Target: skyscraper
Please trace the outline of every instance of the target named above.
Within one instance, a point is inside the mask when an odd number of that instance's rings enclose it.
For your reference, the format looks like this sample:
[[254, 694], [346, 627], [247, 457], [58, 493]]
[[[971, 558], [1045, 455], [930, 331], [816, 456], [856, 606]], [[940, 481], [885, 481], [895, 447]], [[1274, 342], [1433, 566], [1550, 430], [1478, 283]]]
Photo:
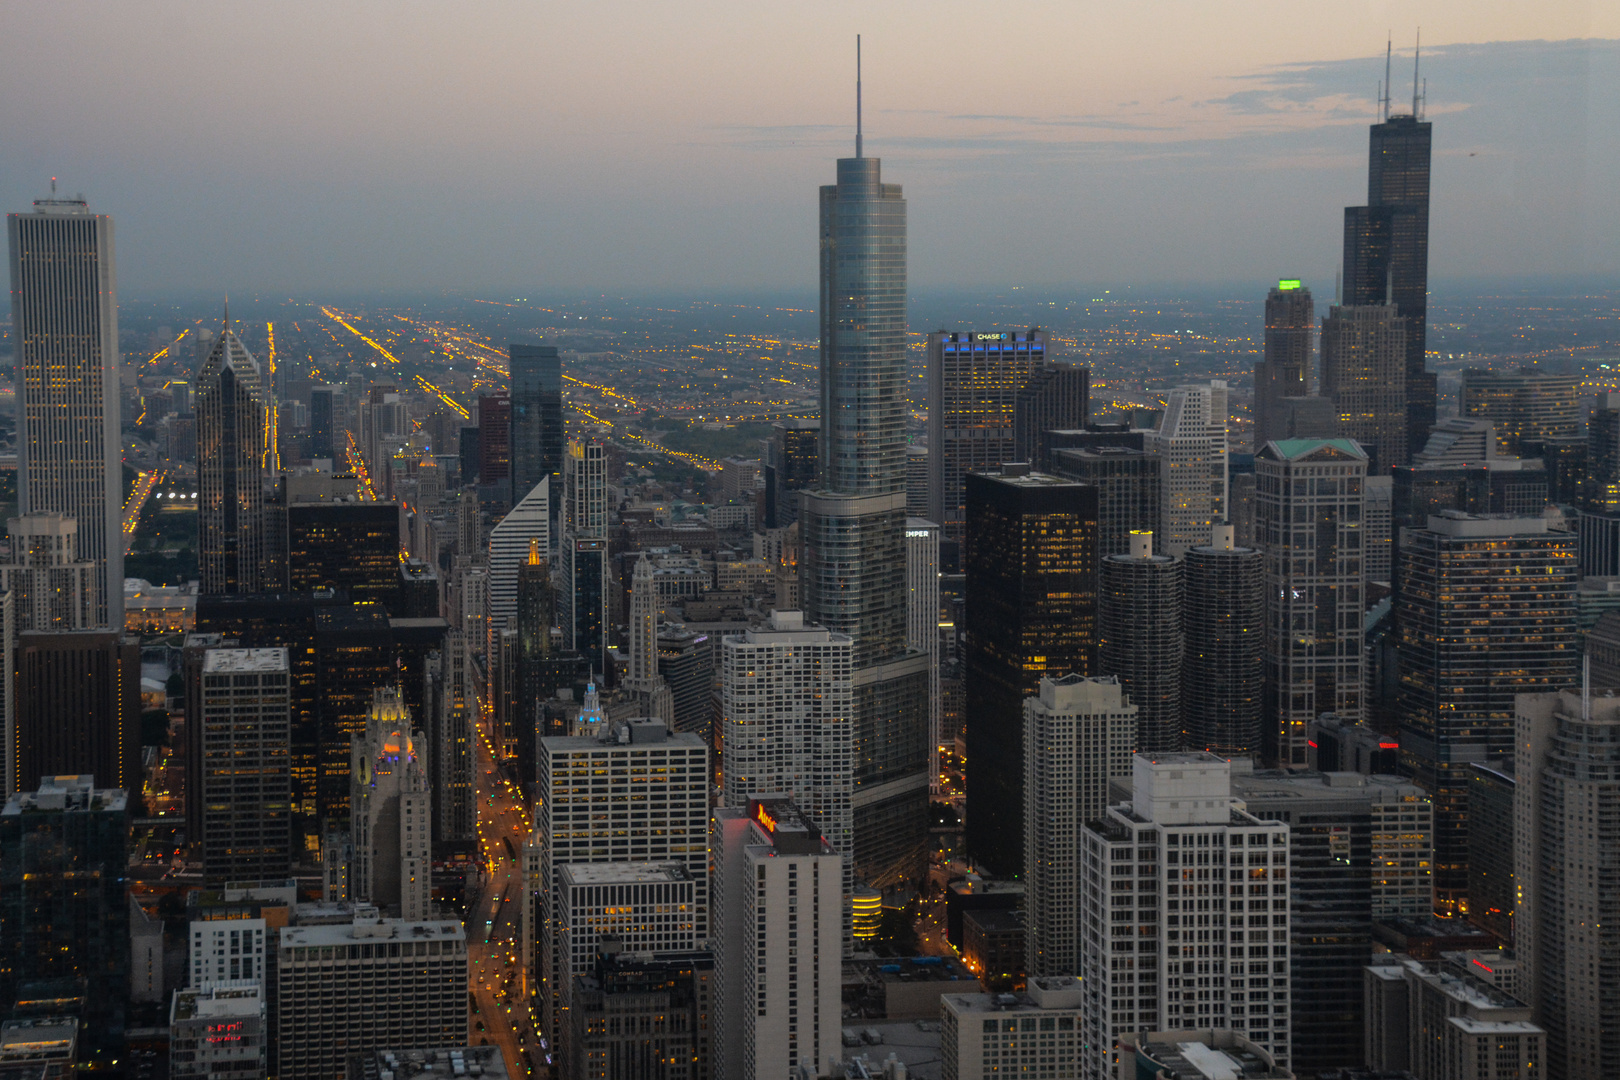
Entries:
[[[1404, 341], [1409, 328], [1393, 304], [1371, 304], [1360, 306], [1333, 306], [1322, 324], [1321, 394], [1334, 402], [1340, 436], [1355, 439], [1370, 457], [1369, 473], [1386, 476], [1392, 467], [1408, 465], [1411, 455], [1408, 440], [1409, 415], [1403, 367], [1405, 360]], [[1425, 429], [1434, 427], [1430, 418]]]
[[18, 447], [18, 513], [51, 512], [74, 518], [78, 524], [78, 555], [96, 565], [93, 626], [122, 628], [123, 535], [121, 528], [122, 487], [120, 474], [119, 351], [113, 220], [107, 215], [91, 215], [83, 198], [60, 199], [35, 200], [32, 214], [8, 214]]
[[16, 636], [13, 766], [13, 791], [30, 791], [50, 776], [84, 773], [107, 777], [106, 784], [118, 784], [125, 790], [139, 790], [142, 781], [140, 763], [140, 649], [138, 640], [117, 630], [29, 631]]
[[[1110, 1080], [1116, 1073], [1115, 1047], [1120, 1036], [1131, 1032], [1225, 1027], [1246, 1036], [1285, 1064], [1290, 1050], [1290, 1018], [1284, 1004], [1290, 999], [1288, 826], [1264, 820], [1237, 806], [1231, 795], [1231, 763], [1201, 751], [1133, 758], [1132, 798], [1081, 830], [1079, 906], [1094, 920], [1080, 937], [1085, 1045], [1078, 1073], [1087, 1080]], [[1131, 891], [1116, 888], [1121, 881], [1136, 881]], [[1132, 963], [1118, 963], [1129, 944]]]
[[765, 624], [722, 639], [722, 704], [725, 806], [746, 810], [754, 799], [787, 798], [797, 804], [846, 861], [841, 887], [845, 894], [853, 891], [853, 862], [847, 854], [853, 835], [854, 740], [851, 638], [805, 622], [802, 613], [776, 610]]
[[12, 593], [14, 606], [14, 628], [17, 633], [30, 630], [52, 631], [89, 629], [93, 625], [97, 568], [95, 563], [77, 556], [78, 520], [55, 513], [38, 512], [9, 519], [6, 523], [12, 546], [10, 562], [0, 565], [0, 586]]
[[512, 432], [510, 393], [499, 392], [478, 398], [479, 439], [478, 483], [487, 486], [511, 481], [511, 461], [510, 440]]
[[510, 381], [510, 418], [509, 449], [513, 499], [522, 500], [544, 479], [549, 478], [550, 520], [560, 499], [564, 445], [561, 360], [557, 347], [527, 343], [511, 343], [508, 348]]
[[908, 649], [928, 655], [929, 661], [929, 694], [928, 725], [930, 790], [937, 793], [940, 785], [939, 750], [942, 743], [942, 702], [939, 664], [940, 660], [940, 527], [932, 522], [911, 516], [906, 525], [908, 616]]
[[1312, 721], [1328, 711], [1356, 721], [1363, 717], [1363, 593], [1365, 452], [1351, 439], [1302, 439], [1270, 442], [1256, 454], [1256, 534], [1266, 564], [1266, 661], [1261, 756], [1285, 768], [1304, 768], [1307, 763], [1307, 728]]
[[1620, 851], [1620, 792], [1613, 780], [1620, 772], [1620, 697], [1591, 698], [1565, 691], [1522, 695], [1517, 698], [1514, 875], [1518, 896], [1514, 940], [1537, 1023], [1547, 1029], [1548, 1080], [1572, 1080], [1620, 1072], [1620, 982], [1612, 974], [1620, 968], [1620, 891], [1613, 879], [1614, 852]]
[[1185, 651], [1182, 704], [1186, 746], [1224, 756], [1259, 753], [1262, 741], [1266, 585], [1263, 560], [1259, 550], [1235, 546], [1232, 525], [1217, 525], [1210, 545], [1191, 548], [1183, 558]]
[[1047, 430], [1071, 430], [1083, 428], [1089, 423], [1090, 369], [1066, 362], [1050, 362], [1036, 365], [1025, 384], [1017, 390], [1014, 400], [1014, 446], [1011, 460], [1033, 464], [1040, 451], [1040, 435]]
[[1389, 86], [1385, 86], [1384, 119], [1370, 128], [1367, 206], [1345, 208], [1344, 230], [1343, 303], [1348, 306], [1374, 305], [1392, 302], [1406, 323], [1404, 399], [1409, 418], [1404, 440], [1409, 447], [1421, 446], [1436, 418], [1436, 376], [1425, 367], [1431, 144], [1431, 123], [1422, 120], [1415, 68], [1412, 115], [1389, 113]]
[[378, 689], [363, 734], [353, 739], [351, 826], [354, 860], [351, 881], [352, 895], [409, 923], [428, 919], [431, 890], [431, 793], [424, 756], [425, 740], [395, 690]]
[[1269, 290], [1265, 306], [1264, 358], [1257, 363], [1254, 375], [1254, 431], [1252, 445], [1257, 449], [1269, 441], [1287, 436], [1280, 428], [1280, 399], [1306, 396], [1309, 387], [1315, 318], [1312, 294], [1299, 280], [1285, 279]]
[[1213, 380], [1209, 384], [1173, 388], [1158, 429], [1145, 437], [1145, 448], [1159, 457], [1162, 479], [1161, 552], [1173, 556], [1182, 554], [1187, 548], [1208, 543], [1212, 526], [1227, 516], [1228, 393], [1225, 381]]
[[913, 878], [922, 873], [927, 835], [928, 763], [927, 740], [928, 658], [906, 648], [905, 461], [906, 430], [906, 205], [899, 185], [882, 183], [880, 159], [863, 157], [858, 119], [856, 156], [837, 161], [837, 183], [820, 189], [820, 468], [815, 489], [800, 491], [801, 597], [806, 620], [853, 639], [856, 732], [854, 857], [858, 874], [876, 885]]
[[192, 744], [200, 747], [203, 760], [196, 774], [204, 788], [197, 795], [202, 850], [204, 883], [214, 889], [235, 882], [284, 882], [293, 865], [291, 807], [289, 662], [286, 648], [258, 649], [213, 648], [205, 654], [201, 674], [201, 738]]
[[488, 545], [488, 595], [490, 633], [494, 633], [506, 628], [508, 619], [517, 614], [518, 569], [529, 556], [532, 544], [537, 542], [542, 553], [551, 550], [551, 518], [550, 475], [543, 477], [521, 496], [517, 504], [490, 531]]
[[1080, 942], [1087, 914], [1080, 906], [1078, 854], [1081, 830], [1087, 822], [1101, 818], [1107, 809], [1109, 780], [1129, 777], [1138, 724], [1137, 711], [1115, 676], [1041, 678], [1038, 694], [1025, 699], [1024, 824], [1025, 863], [1026, 971], [1030, 976], [1070, 974], [1080, 971]]
[[1572, 373], [1558, 373], [1527, 366], [1508, 372], [1471, 368], [1464, 371], [1459, 411], [1463, 417], [1485, 419], [1492, 423], [1504, 455], [1537, 457], [1545, 441], [1575, 438], [1582, 434], [1583, 409], [1579, 400], [1579, 376]]
[[[929, 518], [941, 524], [945, 538], [962, 543], [965, 519], [963, 485], [966, 474], [994, 468], [1006, 462], [1031, 460], [1017, 455], [1015, 436], [1018, 396], [1038, 370], [1046, 366], [1046, 332], [1034, 328], [1027, 332], [936, 332], [929, 335], [927, 345], [928, 395], [927, 442], [931, 474]], [[1028, 420], [1037, 418], [1034, 396], [1025, 404]], [[1089, 373], [1079, 376], [1089, 389]]]
[[563, 563], [561, 589], [564, 646], [585, 656], [593, 672], [606, 672], [606, 636], [608, 624], [608, 576], [606, 447], [598, 438], [570, 441], [565, 459], [564, 530], [561, 549]]
[[1042, 676], [1095, 675], [1097, 637], [1096, 488], [1005, 465], [1000, 475], [971, 473], [966, 484], [967, 509], [965, 567], [964, 664], [967, 755], [967, 842], [971, 853], [998, 874], [1013, 875], [1023, 871], [1024, 700], [1037, 692]]
[[1426, 528], [1406, 529], [1396, 592], [1402, 766], [1433, 794], [1435, 805], [1435, 882], [1437, 910], [1462, 913], [1467, 889], [1467, 798], [1471, 763], [1510, 752], [1515, 695], [1545, 693], [1575, 685], [1579, 677], [1575, 609], [1577, 573], [1574, 535], [1548, 530], [1545, 518], [1476, 517], [1453, 511], [1430, 517]]
[[1133, 750], [1152, 755], [1179, 750], [1182, 746], [1183, 570], [1181, 559], [1153, 553], [1153, 534], [1134, 531], [1132, 552], [1099, 559], [1097, 594], [1098, 671], [1117, 677], [1137, 711], [1138, 730]]
[[310, 457], [317, 460], [334, 458], [338, 417], [338, 397], [342, 388], [330, 385], [312, 387], [310, 398]]
[[1098, 503], [1097, 553], [1099, 558], [1130, 552], [1130, 535], [1137, 530], [1160, 534], [1164, 509], [1163, 490], [1163, 472], [1159, 458], [1141, 448], [1144, 433], [1135, 433], [1138, 446], [1095, 446], [1054, 449], [1049, 456], [1053, 473], [1066, 479], [1080, 481], [1096, 488]]
[[258, 363], [226, 322], [197, 377], [197, 421], [199, 490], [198, 519], [199, 569], [203, 593], [254, 593], [272, 589], [268, 579], [266, 493], [275, 459], [268, 389]]
[[787, 527], [798, 520], [797, 492], [815, 484], [818, 462], [819, 420], [790, 417], [774, 424], [764, 463], [764, 525], [767, 529]]

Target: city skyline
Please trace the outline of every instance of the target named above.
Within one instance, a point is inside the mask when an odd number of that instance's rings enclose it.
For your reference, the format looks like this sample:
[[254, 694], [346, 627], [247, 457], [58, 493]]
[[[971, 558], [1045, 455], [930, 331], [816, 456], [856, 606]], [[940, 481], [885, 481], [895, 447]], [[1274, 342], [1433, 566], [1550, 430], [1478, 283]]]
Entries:
[[[1037, 5], [993, 19], [959, 10], [957, 20], [911, 20], [908, 9], [731, 18], [722, 4], [675, 28], [663, 18], [587, 20], [494, 10], [455, 28], [420, 10], [401, 13], [385, 33], [388, 59], [327, 52], [351, 24], [343, 10], [317, 31], [296, 7], [275, 21], [252, 15], [123, 19], [115, 12], [4, 36], [31, 48], [8, 56], [0, 82], [21, 114], [0, 182], [13, 206], [43, 194], [52, 175], [123, 220], [127, 295], [212, 286], [283, 291], [297, 284], [423, 290], [450, 281], [469, 289], [790, 287], [803, 280], [802, 240], [812, 217], [788, 197], [848, 135], [847, 105], [839, 90], [849, 37], [866, 33], [869, 138], [929, 212], [914, 224], [915, 286], [1114, 281], [1198, 282], [1211, 277], [1306, 276], [1324, 287], [1338, 259], [1332, 210], [1365, 200], [1357, 160], [1382, 69], [1377, 45], [1395, 38], [1395, 101], [1404, 99], [1414, 36], [1422, 25], [1430, 117], [1445, 124], [1436, 159], [1435, 280], [1494, 273], [1616, 273], [1614, 254], [1587, 238], [1615, 230], [1614, 207], [1587, 191], [1620, 157], [1612, 118], [1620, 55], [1620, 18], [1571, 4], [1525, 13], [1430, 3], [1401, 11], [1309, 14], [1285, 31], [1254, 5], [1215, 25], [1211, 16], [1063, 12]], [[186, 81], [161, 80], [162, 60], [215, 34], [233, 38], [254, 96], [197, 97]], [[952, 80], [921, 58], [1005, 33], [1022, 40], [1028, 73], [993, 85]], [[564, 58], [492, 88], [483, 72], [535, 33], [566, 34], [587, 43], [612, 27], [613, 48], [561, 50], [596, 55], [595, 68]], [[634, 64], [671, 39], [692, 44], [655, 90]], [[437, 78], [438, 51], [495, 26], [469, 64]], [[942, 255], [965, 244], [981, 252], [971, 273]], [[1067, 39], [1101, 55], [1076, 65], [1059, 46]], [[365, 77], [385, 62], [390, 93], [378, 94]], [[1224, 213], [1196, 229], [1192, 215], [1216, 204]], [[749, 192], [708, 182], [717, 168]], [[1560, 199], [1537, 198], [1556, 177]], [[48, 56], [53, 76], [32, 78]]]

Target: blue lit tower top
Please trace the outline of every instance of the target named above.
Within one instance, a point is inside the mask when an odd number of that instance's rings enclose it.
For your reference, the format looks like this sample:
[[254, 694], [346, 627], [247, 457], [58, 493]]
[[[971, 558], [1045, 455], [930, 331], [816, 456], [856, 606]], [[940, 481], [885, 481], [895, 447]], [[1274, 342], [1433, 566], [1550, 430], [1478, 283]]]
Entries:
[[900, 185], [881, 183], [881, 160], [862, 156], [858, 72], [856, 157], [837, 160], [837, 183], [820, 188], [820, 391], [821, 397], [820, 484], [823, 489], [851, 496], [905, 491], [906, 354], [906, 206]]

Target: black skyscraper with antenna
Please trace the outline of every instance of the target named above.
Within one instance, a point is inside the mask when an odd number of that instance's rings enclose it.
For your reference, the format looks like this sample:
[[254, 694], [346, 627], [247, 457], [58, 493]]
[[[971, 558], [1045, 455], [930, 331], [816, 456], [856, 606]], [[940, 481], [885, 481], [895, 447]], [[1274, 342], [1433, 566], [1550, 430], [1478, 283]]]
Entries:
[[1415, 56], [1411, 115], [1391, 114], [1388, 72], [1380, 95], [1381, 121], [1370, 127], [1368, 205], [1346, 208], [1344, 222], [1343, 305], [1372, 305], [1393, 302], [1407, 322], [1406, 357], [1407, 445], [1414, 454], [1425, 445], [1436, 418], [1436, 383], [1434, 374], [1426, 370], [1426, 316], [1431, 151], [1431, 124], [1422, 119], [1424, 94]]

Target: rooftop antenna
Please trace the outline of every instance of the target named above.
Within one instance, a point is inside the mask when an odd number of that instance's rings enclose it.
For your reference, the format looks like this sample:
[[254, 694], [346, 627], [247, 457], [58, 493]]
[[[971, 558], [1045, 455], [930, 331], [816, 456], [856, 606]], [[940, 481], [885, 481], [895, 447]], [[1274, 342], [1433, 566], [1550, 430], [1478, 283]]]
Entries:
[[1392, 30], [1386, 41], [1386, 72], [1384, 80], [1381, 99], [1382, 113], [1382, 120], [1387, 122], [1389, 117], [1391, 78], [1392, 46]]
[[862, 97], [861, 74], [861, 37], [858, 33], [857, 38], [857, 111], [856, 144], [855, 156], [858, 160], [863, 156], [862, 135]]
[[228, 293], [225, 293], [224, 304], [223, 325], [222, 334], [229, 331], [230, 326], [230, 322], [228, 310]]
[[1421, 28], [1418, 28], [1414, 57], [1413, 105], [1412, 112], [1414, 120], [1420, 119], [1419, 72], [1419, 66], [1421, 46]]
[[57, 184], [57, 177], [51, 177], [51, 196], [54, 201], [56, 196]]

